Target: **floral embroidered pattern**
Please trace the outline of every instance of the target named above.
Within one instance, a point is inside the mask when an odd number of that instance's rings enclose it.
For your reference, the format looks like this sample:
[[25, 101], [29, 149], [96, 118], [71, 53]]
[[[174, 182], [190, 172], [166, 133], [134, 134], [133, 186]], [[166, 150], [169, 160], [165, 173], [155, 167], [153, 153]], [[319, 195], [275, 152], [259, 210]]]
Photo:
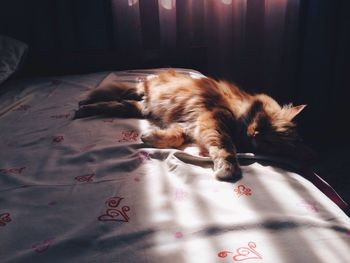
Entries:
[[121, 202], [124, 198], [120, 197], [112, 197], [105, 202], [107, 208], [104, 214], [98, 217], [99, 222], [100, 221], [114, 221], [125, 222], [129, 222], [129, 217], [126, 213], [130, 211], [130, 206], [125, 206], [121, 207], [121, 209], [118, 208]]
[[58, 136], [54, 136], [52, 140], [53, 143], [59, 143], [63, 141], [64, 141], [64, 136], [60, 135], [56, 135]]
[[249, 188], [243, 185], [238, 185], [234, 190], [234, 191], [237, 195], [239, 197], [244, 196], [242, 195], [251, 196], [252, 194], [252, 190]]
[[118, 140], [118, 142], [136, 142], [138, 138], [139, 134], [137, 131], [133, 130], [128, 130], [130, 131], [123, 131], [121, 134], [121, 139]]
[[184, 201], [187, 197], [188, 193], [184, 190], [180, 188], [176, 188], [174, 194], [174, 200], [177, 201]]
[[0, 168], [0, 173], [7, 174], [7, 175], [12, 174], [21, 174], [26, 167], [25, 166], [23, 167], [17, 168], [1, 169]]
[[147, 160], [150, 160], [151, 159], [149, 153], [145, 151], [141, 151], [137, 153], [137, 156], [139, 160], [141, 163]]
[[318, 213], [319, 211], [317, 203], [312, 201], [303, 200], [302, 202], [296, 204], [301, 207], [302, 207], [307, 210], [311, 212], [313, 212]]
[[12, 221], [11, 216], [10, 218], [10, 213], [2, 213], [4, 214], [0, 214], [0, 226], [7, 226], [5, 225]]
[[92, 174], [88, 174], [75, 177], [75, 180], [79, 182], [84, 182], [89, 183], [94, 181], [93, 178], [94, 176], [95, 178], [95, 173], [90, 173]]
[[183, 233], [179, 231], [178, 231], [174, 234], [175, 238], [179, 239], [183, 238]]
[[40, 253], [44, 252], [51, 246], [55, 239], [53, 238], [51, 238], [35, 244], [31, 246], [33, 247], [32, 248], [36, 251], [34, 252]]
[[249, 242], [247, 247], [244, 246], [242, 247], [237, 248], [235, 252], [226, 251], [222, 251], [218, 253], [218, 257], [222, 258], [226, 258], [228, 255], [229, 254], [233, 254], [232, 257], [233, 261], [242, 261], [252, 259], [263, 259], [262, 255], [258, 252], [255, 249], [257, 244], [251, 241], [252, 242]]

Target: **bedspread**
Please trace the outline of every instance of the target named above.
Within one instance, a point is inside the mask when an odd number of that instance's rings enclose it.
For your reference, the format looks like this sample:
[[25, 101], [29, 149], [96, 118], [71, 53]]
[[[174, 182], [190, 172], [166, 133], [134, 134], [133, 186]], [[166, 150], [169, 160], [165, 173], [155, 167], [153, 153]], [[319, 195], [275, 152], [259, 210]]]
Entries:
[[[9, 262], [202, 262], [289, 262], [350, 262], [350, 220], [339, 208], [310, 182], [296, 173], [257, 161], [242, 165], [243, 178], [235, 183], [219, 182], [214, 177], [210, 159], [197, 155], [198, 150], [194, 145], [183, 150], [149, 148], [140, 141], [140, 134], [149, 124], [144, 120], [95, 117], [71, 120], [78, 102], [107, 78], [136, 83], [160, 70], [106, 72], [84, 75], [11, 81], [0, 86], [0, 262]], [[178, 69], [180, 73], [200, 77], [200, 72]]]

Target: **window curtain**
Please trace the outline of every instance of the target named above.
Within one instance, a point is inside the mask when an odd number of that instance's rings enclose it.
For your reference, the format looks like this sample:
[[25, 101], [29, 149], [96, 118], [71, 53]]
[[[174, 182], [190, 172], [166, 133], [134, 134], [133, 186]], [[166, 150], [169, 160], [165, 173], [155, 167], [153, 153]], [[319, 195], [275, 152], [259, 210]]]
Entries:
[[[238, 81], [250, 84], [260, 83], [265, 74], [268, 82], [274, 82], [273, 75], [280, 62], [283, 43], [294, 39], [298, 23], [299, 0], [38, 0], [34, 1], [16, 0], [3, 0], [0, 6], [7, 4], [0, 11], [1, 31], [26, 42], [35, 50], [60, 52], [69, 51], [86, 51], [92, 52], [102, 50], [118, 51], [129, 50], [145, 50], [204, 46], [208, 48], [210, 71], [215, 75], [234, 78]], [[251, 66], [257, 63], [265, 63], [269, 65], [263, 73]], [[255, 75], [254, 79], [246, 80], [251, 73]]]
[[[279, 100], [288, 101], [294, 94], [291, 88], [295, 82], [296, 67], [298, 62], [296, 54], [299, 52], [300, 0], [146, 0], [110, 0], [108, 9], [111, 23], [112, 41], [109, 45], [114, 50], [132, 50], [171, 49], [203, 46], [207, 48], [208, 73], [215, 77], [233, 80], [253, 92], [268, 92], [275, 95]], [[87, 32], [82, 36], [94, 37]], [[281, 86], [286, 87], [282, 92]]]
[[[3, 25], [3, 33], [19, 39], [29, 44], [31, 50], [42, 52], [119, 52], [136, 50], [139, 52], [156, 49], [169, 49], [203, 47], [207, 49], [208, 72], [213, 76], [233, 80], [254, 91], [264, 91], [268, 86], [271, 92], [278, 93], [278, 86], [287, 84], [294, 76], [289, 70], [296, 66], [296, 54], [298, 46], [298, 31], [300, 12], [300, 0], [38, 0], [34, 1], [18, 0], [3, 0], [0, 5], [0, 25]], [[284, 92], [276, 95], [280, 97], [288, 97], [290, 93]]]
[[[274, 96], [282, 103], [293, 101], [297, 103], [308, 103], [303, 127], [310, 127], [310, 138], [314, 138], [316, 128], [334, 139], [335, 131], [339, 130], [348, 110], [346, 93], [349, 88], [349, 76], [350, 17], [347, 12], [350, 8], [350, 1], [310, 0], [38, 0], [34, 1], [20, 0], [2, 0], [0, 4], [0, 34], [8, 35], [29, 44], [30, 50], [40, 52], [84, 52], [88, 53], [109, 52], [160, 50], [169, 50], [192, 47], [205, 47], [207, 51], [208, 74], [215, 77], [233, 80], [245, 89], [255, 92], [265, 92]], [[331, 125], [325, 125], [325, 120], [335, 120]]]

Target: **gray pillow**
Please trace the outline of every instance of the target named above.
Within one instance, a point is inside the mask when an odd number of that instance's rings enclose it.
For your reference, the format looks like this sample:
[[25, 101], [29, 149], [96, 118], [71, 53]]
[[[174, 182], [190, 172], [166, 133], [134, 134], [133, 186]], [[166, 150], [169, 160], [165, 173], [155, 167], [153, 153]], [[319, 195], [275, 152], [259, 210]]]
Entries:
[[0, 36], [0, 85], [8, 78], [14, 73], [18, 70], [25, 57], [28, 48], [27, 44], [9, 37], [4, 36]]

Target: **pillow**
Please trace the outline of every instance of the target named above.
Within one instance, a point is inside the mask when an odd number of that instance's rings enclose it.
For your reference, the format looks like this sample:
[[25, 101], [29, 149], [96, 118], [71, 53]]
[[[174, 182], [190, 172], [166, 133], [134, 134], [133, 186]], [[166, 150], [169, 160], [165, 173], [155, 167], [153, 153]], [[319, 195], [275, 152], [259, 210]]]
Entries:
[[28, 48], [28, 46], [24, 43], [6, 36], [0, 36], [0, 84], [1, 84], [14, 73], [18, 70], [24, 59]]

